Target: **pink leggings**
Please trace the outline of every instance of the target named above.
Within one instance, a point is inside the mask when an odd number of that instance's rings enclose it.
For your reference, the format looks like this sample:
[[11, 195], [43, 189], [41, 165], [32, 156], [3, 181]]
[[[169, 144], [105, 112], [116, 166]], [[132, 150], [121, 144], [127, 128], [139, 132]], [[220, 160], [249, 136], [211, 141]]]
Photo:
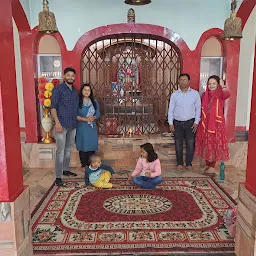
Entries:
[[214, 161], [211, 162], [206, 160], [206, 164], [208, 167], [215, 168], [216, 162]]

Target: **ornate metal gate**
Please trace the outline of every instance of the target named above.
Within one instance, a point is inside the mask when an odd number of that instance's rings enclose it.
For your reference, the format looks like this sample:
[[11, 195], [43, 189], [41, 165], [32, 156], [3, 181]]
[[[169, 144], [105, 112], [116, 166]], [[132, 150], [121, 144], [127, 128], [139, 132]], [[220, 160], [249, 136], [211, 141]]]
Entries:
[[181, 65], [181, 61], [180, 56], [175, 47], [157, 38], [152, 36], [130, 34], [128, 35], [117, 35], [111, 38], [104, 38], [94, 43], [85, 49], [82, 59], [82, 81], [91, 83], [96, 98], [99, 102], [101, 111], [101, 117], [99, 125], [99, 132], [106, 135], [115, 134], [126, 134], [130, 132], [137, 134], [154, 133], [158, 133], [168, 131], [167, 116], [170, 95], [178, 88], [178, 77], [180, 73]]

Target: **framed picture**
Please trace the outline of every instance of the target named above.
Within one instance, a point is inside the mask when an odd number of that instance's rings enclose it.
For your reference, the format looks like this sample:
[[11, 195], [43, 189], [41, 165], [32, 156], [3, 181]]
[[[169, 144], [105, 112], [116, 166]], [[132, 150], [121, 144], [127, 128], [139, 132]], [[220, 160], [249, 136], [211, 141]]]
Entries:
[[56, 78], [61, 79], [62, 77], [62, 64], [61, 55], [59, 54], [38, 54], [37, 57], [38, 73], [38, 77], [44, 77], [48, 79], [51, 79]]

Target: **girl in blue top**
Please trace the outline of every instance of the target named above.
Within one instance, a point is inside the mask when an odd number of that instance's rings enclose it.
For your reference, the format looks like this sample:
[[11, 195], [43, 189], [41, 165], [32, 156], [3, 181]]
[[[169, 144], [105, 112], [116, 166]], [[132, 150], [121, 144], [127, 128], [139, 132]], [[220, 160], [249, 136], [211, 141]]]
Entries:
[[94, 154], [98, 149], [98, 135], [96, 121], [100, 116], [99, 104], [94, 98], [92, 89], [90, 84], [86, 83], [81, 86], [79, 96], [79, 105], [77, 118], [78, 124], [76, 135], [76, 147], [79, 152], [80, 159], [82, 167], [89, 166], [89, 160], [90, 156]]

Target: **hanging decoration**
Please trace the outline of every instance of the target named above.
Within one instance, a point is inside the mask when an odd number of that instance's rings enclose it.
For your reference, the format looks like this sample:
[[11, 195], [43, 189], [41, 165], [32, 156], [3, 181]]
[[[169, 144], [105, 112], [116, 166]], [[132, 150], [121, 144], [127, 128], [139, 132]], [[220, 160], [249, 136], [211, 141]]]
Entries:
[[226, 40], [230, 40], [241, 39], [242, 37], [242, 19], [236, 16], [237, 0], [232, 0], [231, 5], [231, 13], [230, 18], [226, 19], [224, 27], [224, 32], [222, 38], [222, 39]]
[[38, 31], [42, 33], [48, 33], [46, 34], [54, 33], [58, 32], [58, 27], [57, 29], [56, 21], [54, 13], [49, 11], [49, 4], [48, 0], [43, 0], [43, 11], [39, 13], [39, 22]]
[[128, 11], [127, 16], [127, 22], [130, 23], [135, 23], [135, 13], [134, 9], [130, 8]]
[[151, 3], [151, 0], [125, 0], [125, 3], [131, 5], [145, 5]]

